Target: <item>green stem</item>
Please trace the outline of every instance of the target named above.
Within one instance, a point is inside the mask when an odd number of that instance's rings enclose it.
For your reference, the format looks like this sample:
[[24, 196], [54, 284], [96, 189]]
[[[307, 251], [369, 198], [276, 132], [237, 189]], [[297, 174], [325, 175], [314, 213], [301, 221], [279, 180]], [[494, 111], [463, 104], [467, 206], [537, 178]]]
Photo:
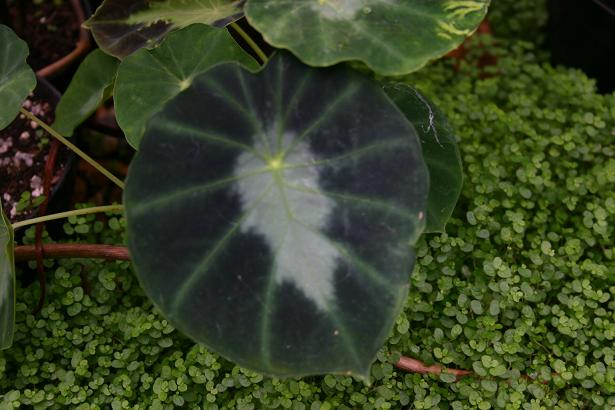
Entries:
[[21, 108], [20, 112], [36, 123], [42, 128], [69, 148], [85, 161], [108, 178], [120, 188], [124, 190], [124, 183], [101, 165], [81, 150], [36, 116], [23, 108]]
[[261, 60], [263, 64], [266, 64], [268, 60], [267, 56], [254, 40], [236, 23], [234, 22], [230, 24], [230, 25], [246, 42]]
[[108, 205], [106, 206], [102, 206], [80, 209], [48, 215], [27, 220], [15, 223], [11, 226], [14, 230], [22, 227], [39, 223], [44, 222], [65, 218], [73, 216], [84, 215], [103, 212], [108, 212], [121, 211], [124, 209], [123, 205]]

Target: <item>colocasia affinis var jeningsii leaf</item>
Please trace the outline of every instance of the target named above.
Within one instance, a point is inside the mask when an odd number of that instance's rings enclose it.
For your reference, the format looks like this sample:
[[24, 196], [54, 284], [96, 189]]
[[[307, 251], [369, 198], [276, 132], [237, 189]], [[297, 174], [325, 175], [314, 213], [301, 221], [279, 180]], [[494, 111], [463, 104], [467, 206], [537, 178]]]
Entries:
[[15, 288], [14, 251], [13, 230], [10, 223], [3, 210], [0, 202], [0, 349], [4, 349], [8, 348], [12, 345], [15, 319]]
[[106, 0], [86, 24], [91, 30], [97, 42], [107, 53], [122, 58], [142, 47], [151, 47], [171, 31], [197, 22], [221, 28], [245, 14], [249, 22], [262, 34], [266, 41], [276, 47], [290, 50], [306, 64], [314, 66], [328, 66], [344, 61], [360, 61], [381, 75], [401, 75], [417, 70], [429, 61], [442, 56], [456, 47], [469, 35], [473, 33], [486, 15], [490, 0], [260, 0]]
[[22, 40], [7, 26], [0, 25], [0, 130], [9, 125], [17, 115], [23, 102], [36, 85], [36, 78], [34, 73], [31, 68], [27, 65], [26, 60], [29, 51], [26, 43]]
[[[19, 38], [10, 28], [0, 25], [0, 130], [9, 125], [17, 115], [23, 102], [36, 85], [36, 77], [25, 61], [28, 54], [28, 48], [25, 42]], [[0, 202], [0, 349], [6, 349], [12, 345], [15, 319], [15, 277], [13, 248], [14, 250], [13, 230]]]
[[135, 269], [144, 289], [171, 323], [187, 335], [245, 367], [274, 376], [298, 376], [327, 373], [349, 374], [368, 379], [370, 366], [404, 304], [415, 257], [413, 245], [425, 227], [428, 174], [415, 128], [390, 100], [378, 84], [343, 66], [317, 70], [303, 65], [289, 54], [279, 53], [259, 73], [253, 74], [237, 64], [224, 64], [194, 78], [189, 87], [171, 101], [149, 123], [129, 173], [124, 199], [128, 224], [129, 246]]
[[52, 127], [64, 136], [71, 136], [77, 126], [83, 122], [108, 98], [112, 95], [119, 62], [117, 59], [105, 53], [98, 48], [89, 54], [80, 65], [63, 95], [55, 111], [55, 121]]
[[143, 47], [153, 48], [168, 32], [197, 23], [201, 23], [216, 27], [223, 27], [227, 24], [234, 21], [243, 15], [242, 7], [245, 0], [105, 0], [90, 19], [84, 25], [90, 29], [98, 45], [106, 52], [121, 59]]
[[157, 112], [171, 99], [188, 87], [196, 76], [208, 70], [213, 66], [225, 62], [238, 62], [253, 71], [258, 70], [259, 64], [237, 44], [226, 29], [221, 29], [200, 24], [195, 24], [168, 35], [159, 46], [152, 50], [140, 49], [123, 60], [118, 71], [114, 97], [117, 120], [128, 141], [134, 148], [138, 147], [148, 119]]
[[463, 178], [461, 158], [455, 135], [444, 114], [418, 90], [403, 83], [389, 82], [383, 87], [387, 94], [415, 127], [420, 139], [423, 156], [429, 171], [430, 179], [429, 192], [427, 206], [427, 218], [425, 232], [445, 232], [445, 226], [451, 216], [461, 192]]
[[429, 61], [442, 56], [456, 47], [469, 35], [474, 32], [486, 14], [490, 0], [295, 0], [291, 1], [269, 0], [247, 0], [244, 12], [248, 20], [263, 36], [267, 42], [277, 47], [289, 49], [305, 63], [315, 66], [327, 66], [344, 61], [361, 61], [377, 73], [384, 75], [401, 75], [417, 70]]

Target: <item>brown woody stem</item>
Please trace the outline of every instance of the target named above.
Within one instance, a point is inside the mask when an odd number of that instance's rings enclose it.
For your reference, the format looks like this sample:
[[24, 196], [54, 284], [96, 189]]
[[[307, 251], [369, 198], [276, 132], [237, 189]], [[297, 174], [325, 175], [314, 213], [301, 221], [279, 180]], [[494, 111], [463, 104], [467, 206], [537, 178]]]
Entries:
[[[42, 247], [44, 258], [48, 259], [65, 258], [90, 258], [110, 260], [130, 260], [128, 248], [121, 246], [94, 244], [46, 244]], [[15, 261], [28, 261], [36, 259], [36, 246], [17, 246], [14, 251]]]
[[454, 375], [458, 377], [466, 376], [474, 374], [471, 371], [465, 370], [446, 368], [442, 366], [438, 365], [432, 365], [428, 366], [424, 363], [418, 360], [403, 356], [399, 360], [395, 365], [395, 366], [403, 370], [416, 373], [425, 374], [434, 374], [438, 375], [442, 373], [446, 373]]

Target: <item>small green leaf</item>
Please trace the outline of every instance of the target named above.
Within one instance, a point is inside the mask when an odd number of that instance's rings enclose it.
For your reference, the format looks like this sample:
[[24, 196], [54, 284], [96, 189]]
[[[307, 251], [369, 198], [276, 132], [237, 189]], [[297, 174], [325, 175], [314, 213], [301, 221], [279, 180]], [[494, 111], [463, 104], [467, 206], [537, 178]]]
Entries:
[[243, 16], [242, 6], [245, 0], [181, 0], [105, 0], [92, 17], [83, 24], [90, 29], [98, 45], [107, 53], [121, 59], [143, 47], [153, 47], [167, 34], [172, 31], [196, 23], [201, 23], [221, 28]]
[[425, 232], [445, 232], [445, 226], [453, 211], [461, 192], [463, 180], [461, 158], [455, 136], [445, 116], [439, 109], [417, 90], [405, 84], [399, 83], [389, 83], [383, 86], [385, 91], [402, 112], [414, 126], [420, 138], [423, 156], [429, 170], [430, 178], [430, 184], [427, 208], [427, 223]]
[[482, 304], [480, 301], [476, 300], [472, 300], [470, 304], [471, 309], [474, 313], [479, 315], [483, 313], [483, 309]]
[[14, 248], [13, 229], [8, 219], [4, 213], [2, 206], [0, 202], [0, 350], [8, 348], [12, 345], [15, 319], [15, 282], [14, 259]]
[[119, 61], [98, 49], [88, 55], [79, 67], [56, 109], [56, 117], [53, 128], [64, 136], [71, 136], [75, 128], [84, 121], [112, 94]]
[[31, 68], [27, 65], [26, 60], [29, 51], [26, 43], [18, 37], [11, 29], [4, 25], [0, 25], [0, 130], [8, 126], [14, 119], [17, 115], [23, 102], [36, 85], [36, 78], [34, 73]]
[[456, 47], [468, 36], [474, 32], [486, 14], [490, 0], [297, 0], [291, 1], [269, 0], [248, 0], [245, 9], [247, 19], [263, 36], [267, 42], [277, 47], [289, 49], [307, 64], [315, 66], [328, 66], [344, 61], [359, 60], [380, 74], [385, 75], [403, 75], [419, 69], [429, 61], [442, 56]]
[[492, 380], [481, 380], [481, 386], [487, 391], [493, 393], [497, 391], [498, 387], [498, 383]]
[[196, 24], [168, 36], [159, 47], [152, 50], [143, 49], [126, 58], [120, 65], [115, 90], [116, 111], [118, 123], [125, 133], [128, 141], [133, 147], [138, 148], [147, 120], [162, 108], [164, 104], [189, 86], [196, 76], [208, 70], [213, 66], [225, 62], [238, 62], [252, 70], [257, 70], [259, 66], [254, 59], [243, 51], [226, 30]]
[[453, 383], [457, 381], [457, 377], [453, 374], [447, 373], [442, 373], [439, 375], [439, 379], [443, 382], [448, 383]]
[[195, 78], [192, 84], [151, 119], [129, 173], [124, 199], [128, 224], [128, 242], [135, 270], [144, 288], [173, 326], [242, 366], [267, 374], [286, 377], [328, 373], [354, 374], [367, 380], [371, 363], [390, 332], [405, 300], [415, 255], [412, 246], [423, 230], [428, 177], [415, 129], [374, 81], [342, 66], [326, 69], [311, 69], [284, 53], [278, 54], [256, 75], [235, 64], [222, 64]]

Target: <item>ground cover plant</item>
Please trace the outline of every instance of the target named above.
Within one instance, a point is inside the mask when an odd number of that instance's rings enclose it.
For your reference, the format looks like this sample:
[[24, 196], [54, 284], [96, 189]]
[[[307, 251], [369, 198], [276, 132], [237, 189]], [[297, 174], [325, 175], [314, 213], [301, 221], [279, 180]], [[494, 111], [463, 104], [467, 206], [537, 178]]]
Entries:
[[[65, 259], [46, 262], [52, 277], [49, 300], [37, 318], [29, 312], [38, 299], [38, 284], [24, 285], [26, 271], [19, 271], [16, 340], [13, 348], [0, 352], [0, 391], [5, 392], [2, 404], [7, 409], [21, 404], [45, 408], [240, 408], [340, 409], [433, 408], [563, 408], [612, 408], [615, 404], [615, 387], [613, 367], [613, 271], [613, 228], [615, 211], [613, 134], [615, 130], [615, 97], [596, 94], [595, 85], [580, 72], [553, 68], [539, 60], [531, 46], [507, 45], [504, 50], [490, 44], [488, 51], [498, 56], [497, 64], [487, 70], [492, 76], [480, 79], [476, 64], [485, 49], [471, 53], [458, 74], [450, 61], [441, 61], [414, 75], [411, 81], [432, 95], [439, 95], [437, 103], [460, 134], [466, 184], [445, 234], [427, 234], [417, 245], [418, 259], [403, 310], [371, 370], [373, 383], [370, 387], [348, 376], [331, 376], [283, 380], [264, 377], [242, 368], [182, 336], [157, 312], [138, 284], [128, 263]], [[77, 242], [123, 244], [126, 221], [118, 212], [100, 220], [93, 216], [73, 217], [66, 222], [65, 231]], [[476, 372], [474, 377], [410, 374], [394, 367], [401, 354]], [[25, 241], [33, 243], [33, 229], [28, 230]]]
[[[126, 128], [128, 140], [138, 151], [128, 176], [124, 198], [130, 255], [142, 288], [173, 325], [192, 338], [249, 369], [276, 376], [302, 376], [326, 373], [353, 375], [369, 383], [370, 366], [401, 309], [408, 290], [407, 277], [415, 261], [414, 245], [423, 232], [442, 231], [459, 195], [461, 175], [457, 145], [444, 116], [420, 91], [382, 76], [403, 75], [450, 51], [475, 30], [487, 11], [488, 1], [383, 2], [311, 1], [293, 4], [270, 0], [153, 2], [106, 0], [87, 23], [101, 47], [84, 61], [56, 112], [58, 132], [19, 104], [34, 85], [34, 75], [22, 59], [28, 53], [24, 43], [3, 26], [2, 89], [9, 99], [2, 111], [2, 127], [19, 113], [63, 142], [122, 189], [125, 183], [95, 162], [65, 137], [113, 92], [119, 121]], [[13, 229], [62, 217], [124, 209], [116, 204], [46, 216], [4, 226], [2, 311], [7, 320], [0, 323], [2, 347], [11, 345], [15, 291], [12, 263]], [[283, 49], [268, 57], [235, 21], [242, 16], [272, 45]], [[222, 27], [229, 24], [264, 64], [257, 70], [255, 64]], [[370, 69], [380, 76], [381, 82], [364, 73]], [[194, 52], [195, 45], [203, 47], [203, 53]]]
[[[341, 408], [613, 408], [615, 388], [613, 366], [613, 259], [614, 171], [615, 98], [597, 94], [593, 83], [579, 72], [552, 68], [539, 60], [545, 54], [527, 46], [483, 36], [461, 64], [442, 61], [404, 80], [424, 91], [412, 98], [431, 95], [460, 137], [466, 185], [445, 234], [426, 234], [416, 245], [418, 258], [403, 309], [370, 371], [371, 387], [346, 376], [307, 377], [300, 379], [267, 378], [243, 368], [193, 342], [174, 329], [144, 293], [127, 262], [102, 263], [86, 259], [46, 261], [50, 277], [49, 300], [38, 316], [31, 313], [41, 291], [22, 264], [18, 271], [15, 344], [11, 349], [0, 352], [0, 408], [26, 407], [47, 408]], [[64, 227], [67, 236], [80, 243], [124, 244], [127, 223], [119, 211], [98, 219], [91, 215], [71, 217]], [[474, 375], [460, 379], [449, 373], [428, 376], [406, 373], [397, 367], [401, 355], [418, 358], [426, 363], [471, 370]], [[496, 58], [494, 66], [478, 66], [486, 53]], [[25, 243], [34, 244], [34, 229], [27, 231]], [[429, 130], [428, 120], [418, 132]], [[110, 87], [104, 80], [98, 90]]]

